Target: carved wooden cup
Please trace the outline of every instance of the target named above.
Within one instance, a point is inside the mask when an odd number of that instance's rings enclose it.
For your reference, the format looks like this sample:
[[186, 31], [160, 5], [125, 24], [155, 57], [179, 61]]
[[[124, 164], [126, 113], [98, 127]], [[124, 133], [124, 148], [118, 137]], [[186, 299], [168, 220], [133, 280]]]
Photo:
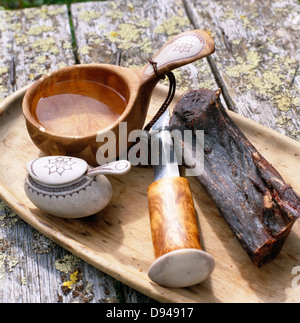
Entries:
[[214, 42], [208, 34], [200, 30], [194, 30], [180, 34], [171, 40], [152, 58], [157, 64], [157, 73], [154, 72], [153, 65], [149, 63], [141, 69], [134, 70], [118, 66], [103, 64], [85, 64], [72, 66], [61, 69], [43, 77], [31, 86], [26, 93], [23, 102], [23, 112], [30, 137], [36, 146], [47, 155], [69, 155], [84, 159], [89, 165], [97, 166], [97, 151], [105, 143], [97, 141], [97, 134], [104, 138], [110, 129], [116, 136], [116, 149], [117, 155], [127, 150], [130, 144], [119, 150], [119, 122], [127, 122], [127, 135], [133, 130], [142, 128], [145, 120], [152, 92], [161, 76], [178, 67], [185, 65], [214, 53]]

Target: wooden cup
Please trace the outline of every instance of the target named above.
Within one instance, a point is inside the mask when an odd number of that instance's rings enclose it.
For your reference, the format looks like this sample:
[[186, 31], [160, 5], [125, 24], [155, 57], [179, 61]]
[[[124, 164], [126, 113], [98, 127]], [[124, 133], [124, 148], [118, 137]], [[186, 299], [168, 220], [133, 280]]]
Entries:
[[[200, 30], [194, 30], [180, 34], [165, 44], [159, 52], [152, 58], [157, 64], [157, 73], [155, 73], [153, 65], [149, 63], [141, 69], [133, 70], [123, 67], [105, 64], [85, 64], [72, 66], [61, 69], [43, 77], [31, 86], [26, 93], [23, 102], [23, 112], [30, 137], [36, 146], [47, 155], [69, 155], [84, 159], [89, 165], [97, 166], [97, 153], [99, 148], [104, 145], [104, 141], [96, 141], [99, 137], [104, 138], [111, 130], [115, 135], [117, 156], [126, 151], [134, 143], [127, 143], [127, 147], [119, 147], [119, 122], [127, 122], [127, 136], [132, 130], [141, 129], [145, 121], [152, 92], [160, 78], [159, 76], [167, 73], [174, 69], [214, 53], [214, 42], [208, 34]], [[59, 127], [71, 127], [72, 132], [62, 134], [47, 128], [39, 119], [37, 108], [39, 101], [43, 98], [48, 98], [59, 94], [79, 94], [96, 100], [103, 101], [114, 110], [118, 110], [120, 115], [115, 121], [103, 128], [95, 129], [95, 117], [82, 113], [82, 115], [75, 111], [72, 104], [64, 106], [64, 113], [68, 116], [61, 121]], [[47, 119], [54, 123], [58, 118], [56, 108], [48, 112]], [[109, 89], [99, 96], [97, 84]], [[124, 102], [124, 107], [120, 106], [120, 96]], [[81, 81], [81, 86], [75, 85]], [[108, 95], [114, 92], [118, 95]]]

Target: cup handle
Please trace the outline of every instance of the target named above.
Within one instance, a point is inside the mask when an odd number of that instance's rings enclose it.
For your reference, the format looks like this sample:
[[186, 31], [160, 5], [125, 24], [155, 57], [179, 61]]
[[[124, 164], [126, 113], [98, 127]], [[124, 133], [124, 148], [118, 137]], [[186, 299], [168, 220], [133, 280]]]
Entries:
[[119, 160], [93, 168], [89, 169], [86, 174], [86, 175], [91, 177], [99, 175], [123, 175], [129, 172], [131, 168], [131, 164], [129, 161], [125, 160]]
[[[176, 68], [183, 66], [207, 56], [213, 53], [215, 49], [214, 41], [207, 33], [201, 30], [192, 30], [180, 34], [175, 37], [165, 44], [159, 51], [152, 59], [157, 65], [157, 71], [159, 75], [164, 75]], [[154, 69], [152, 64], [148, 63], [145, 67], [144, 72], [150, 78], [154, 73]]]

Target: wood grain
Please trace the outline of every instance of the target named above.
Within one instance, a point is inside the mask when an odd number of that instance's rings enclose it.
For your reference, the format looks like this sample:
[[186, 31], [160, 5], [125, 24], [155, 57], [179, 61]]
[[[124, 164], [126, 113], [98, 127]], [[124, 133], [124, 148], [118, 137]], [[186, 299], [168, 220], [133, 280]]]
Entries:
[[[201, 228], [200, 235], [203, 249], [213, 256], [216, 262], [216, 267], [211, 277], [199, 285], [183, 289], [168, 289], [155, 285], [148, 280], [147, 271], [154, 259], [147, 202], [147, 187], [153, 182], [153, 173], [151, 169], [134, 167], [130, 173], [121, 177], [109, 177], [113, 187], [114, 195], [110, 205], [102, 212], [87, 219], [77, 220], [68, 220], [52, 217], [36, 209], [26, 197], [22, 187], [25, 174], [25, 160], [34, 158], [41, 153], [33, 146], [27, 133], [20, 109], [20, 101], [1, 107], [0, 132], [1, 165], [4, 172], [0, 173], [1, 197], [7, 203], [31, 225], [68, 250], [94, 266], [135, 289], [159, 301], [176, 302], [299, 302], [299, 294], [292, 283], [295, 276], [291, 275], [292, 270], [300, 264], [299, 251], [300, 229], [298, 222], [294, 227], [280, 254], [273, 262], [260, 269], [256, 268], [235, 238], [228, 226], [219, 214], [215, 206], [194, 178], [189, 178], [196, 211]], [[269, 160], [289, 184], [299, 193], [300, 189], [299, 172], [295, 171], [299, 165], [300, 147], [299, 143], [234, 113], [230, 113], [231, 117], [263, 156]], [[167, 89], [159, 87], [154, 91], [154, 98], [151, 102], [150, 113], [157, 109], [157, 103], [166, 95]]]
[[[176, 71], [179, 90], [204, 88], [215, 89], [220, 85], [229, 107], [246, 116], [299, 140], [299, 105], [291, 104], [287, 111], [278, 111], [278, 103], [284, 107], [291, 97], [298, 96], [299, 84], [299, 70], [296, 62], [298, 55], [298, 25], [299, 5], [296, 0], [280, 1], [267, 1], [258, 5], [249, 1], [243, 2], [213, 1], [185, 1], [185, 8], [181, 1], [145, 1], [121, 1], [72, 4], [72, 16], [78, 49], [73, 51], [66, 6], [55, 6], [11, 11], [6, 14], [7, 23], [0, 26], [0, 95], [2, 99], [19, 87], [35, 80], [48, 71], [78, 62], [88, 62], [115, 63], [120, 53], [122, 66], [140, 67], [157, 51], [169, 36], [188, 29], [201, 28], [210, 32], [217, 45], [213, 60], [209, 60], [212, 68], [203, 60]], [[218, 216], [204, 217], [201, 210], [206, 210], [207, 214], [214, 214], [214, 208], [205, 194], [194, 181], [190, 181], [196, 201], [195, 206], [201, 221], [204, 249], [208, 246], [211, 253], [218, 247], [229, 260], [218, 264], [218, 270], [214, 277], [214, 284], [206, 283], [200, 293], [208, 301], [217, 302], [224, 298], [230, 301], [248, 299], [259, 302], [267, 302], [275, 298], [286, 302], [292, 293], [291, 280], [296, 277], [291, 274], [292, 267], [300, 264], [299, 258], [290, 258], [293, 252], [298, 253], [298, 246], [293, 242], [298, 240], [299, 223], [295, 228], [279, 260], [262, 272], [247, 268], [247, 259], [237, 256], [233, 236], [223, 226]], [[1, 203], [0, 234], [0, 276], [1, 280], [0, 297], [3, 302], [57, 302], [59, 294], [64, 302], [83, 301], [70, 295], [61, 294], [61, 272], [55, 269], [54, 262], [63, 259], [70, 253], [57, 245], [53, 246], [51, 241], [27, 224], [5, 205]], [[148, 298], [117, 282], [85, 262], [80, 262], [84, 285], [91, 283], [94, 297], [90, 302], [121, 300], [125, 302], [149, 302]], [[298, 154], [296, 146], [285, 145], [285, 139], [277, 141], [278, 137], [271, 131], [267, 137], [258, 129], [252, 139], [261, 145], [263, 153], [287, 174], [286, 156]], [[225, 280], [231, 285], [239, 287], [235, 295], [229, 288], [223, 289], [222, 297], [211, 296], [210, 289]], [[278, 71], [280, 78], [265, 82], [263, 89], [272, 84], [266, 96], [257, 89], [259, 76], [267, 80]], [[235, 76], [235, 65], [239, 71], [249, 57], [251, 72]], [[246, 133], [254, 129], [247, 123], [239, 123]], [[258, 69], [251, 69], [257, 60], [252, 52], [258, 48]], [[153, 103], [159, 106], [162, 102], [163, 96], [154, 96]], [[297, 172], [285, 178], [291, 183], [299, 176]], [[49, 53], [54, 46], [58, 48], [59, 55]], [[280, 266], [287, 256], [289, 260], [286, 267]], [[31, 30], [32, 36], [26, 33], [35, 25], [41, 29]], [[211, 230], [212, 238], [207, 240], [206, 233]], [[222, 243], [214, 247], [213, 238]], [[265, 287], [262, 295], [259, 288], [263, 283]], [[284, 95], [272, 98], [273, 89], [276, 95]], [[14, 66], [19, 72], [11, 73]], [[55, 29], [40, 28], [46, 25]], [[27, 42], [30, 36], [32, 49]], [[193, 24], [187, 19], [188, 15], [192, 18]], [[2, 125], [5, 132], [10, 127]], [[280, 153], [276, 147], [276, 143], [281, 147]], [[295, 169], [300, 162], [296, 158]], [[231, 68], [228, 76], [225, 70]], [[275, 148], [277, 156], [272, 156]], [[274, 295], [275, 288], [279, 295]]]
[[183, 0], [195, 27], [210, 31], [216, 44], [216, 54], [208, 59], [229, 108], [236, 112], [297, 140], [300, 140], [300, 93], [299, 72], [300, 50], [298, 45], [299, 41], [299, 16], [300, 6], [298, 1], [294, 0], [266, 1], [262, 3], [250, 1], [205, 1], [195, 0], [189, 1]]
[[[148, 62], [148, 58], [153, 56], [164, 44], [170, 38], [182, 32], [195, 29], [189, 20], [184, 8], [183, 3], [179, 0], [168, 1], [168, 0], [155, 1], [123, 0], [119, 1], [107, 2], [74, 3], [71, 7], [72, 15], [78, 50], [78, 58], [81, 63], [108, 63], [115, 64], [120, 59], [121, 66], [133, 68], [140, 68]], [[183, 91], [191, 88], [206, 87], [213, 89], [218, 88], [206, 59], [204, 59], [180, 68], [174, 71], [177, 82], [177, 88]]]
[[179, 177], [172, 178], [166, 178], [153, 182], [148, 189], [148, 200], [152, 238], [154, 250], [155, 258], [157, 258], [172, 251], [187, 248], [201, 249], [199, 237], [197, 218], [195, 212], [191, 190], [187, 179]]
[[2, 18], [0, 43], [2, 50], [0, 54], [0, 100], [17, 89], [35, 81], [43, 75], [58, 68], [65, 66], [74, 64], [75, 62], [72, 45], [72, 40], [70, 28], [68, 22], [68, 13], [67, 6], [52, 6], [45, 6], [38, 8], [29, 8], [22, 10], [1, 11]]
[[[61, 302], [65, 303], [78, 302], [150, 302], [149, 298], [122, 284], [85, 262], [72, 255], [66, 250], [38, 232], [24, 221], [4, 203], [0, 200], [0, 298], [2, 303], [50, 303]], [[43, 75], [62, 67], [75, 64], [76, 60], [72, 45], [72, 38], [69, 24], [68, 11], [66, 6], [55, 5], [29, 9], [0, 12], [0, 100], [27, 84], [34, 82]], [[81, 273], [81, 277], [75, 285], [83, 289], [81, 293], [73, 295], [71, 291], [63, 293], [62, 288], [64, 281], [68, 281], [70, 273], [63, 272], [64, 266], [72, 272], [78, 269]], [[58, 270], [54, 264], [60, 261], [62, 269]], [[4, 125], [2, 130], [6, 131], [8, 125]]]

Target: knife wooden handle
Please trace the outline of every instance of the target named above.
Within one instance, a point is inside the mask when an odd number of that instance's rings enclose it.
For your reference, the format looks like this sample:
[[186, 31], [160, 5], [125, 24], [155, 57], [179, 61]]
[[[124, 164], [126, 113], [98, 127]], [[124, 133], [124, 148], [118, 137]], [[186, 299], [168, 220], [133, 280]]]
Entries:
[[212, 257], [201, 249], [197, 219], [189, 183], [184, 177], [171, 177], [159, 180], [151, 184], [148, 188], [148, 201], [150, 217], [151, 230], [154, 252], [156, 260], [149, 269], [148, 275], [154, 282], [167, 287], [184, 287], [193, 285], [205, 279], [210, 275], [214, 268], [214, 261]]
[[153, 182], [148, 189], [148, 200], [150, 216], [151, 230], [155, 257], [157, 258], [171, 251], [186, 248], [192, 248], [201, 249], [197, 220], [195, 212], [194, 205], [190, 188], [189, 183], [184, 177], [169, 177]]

